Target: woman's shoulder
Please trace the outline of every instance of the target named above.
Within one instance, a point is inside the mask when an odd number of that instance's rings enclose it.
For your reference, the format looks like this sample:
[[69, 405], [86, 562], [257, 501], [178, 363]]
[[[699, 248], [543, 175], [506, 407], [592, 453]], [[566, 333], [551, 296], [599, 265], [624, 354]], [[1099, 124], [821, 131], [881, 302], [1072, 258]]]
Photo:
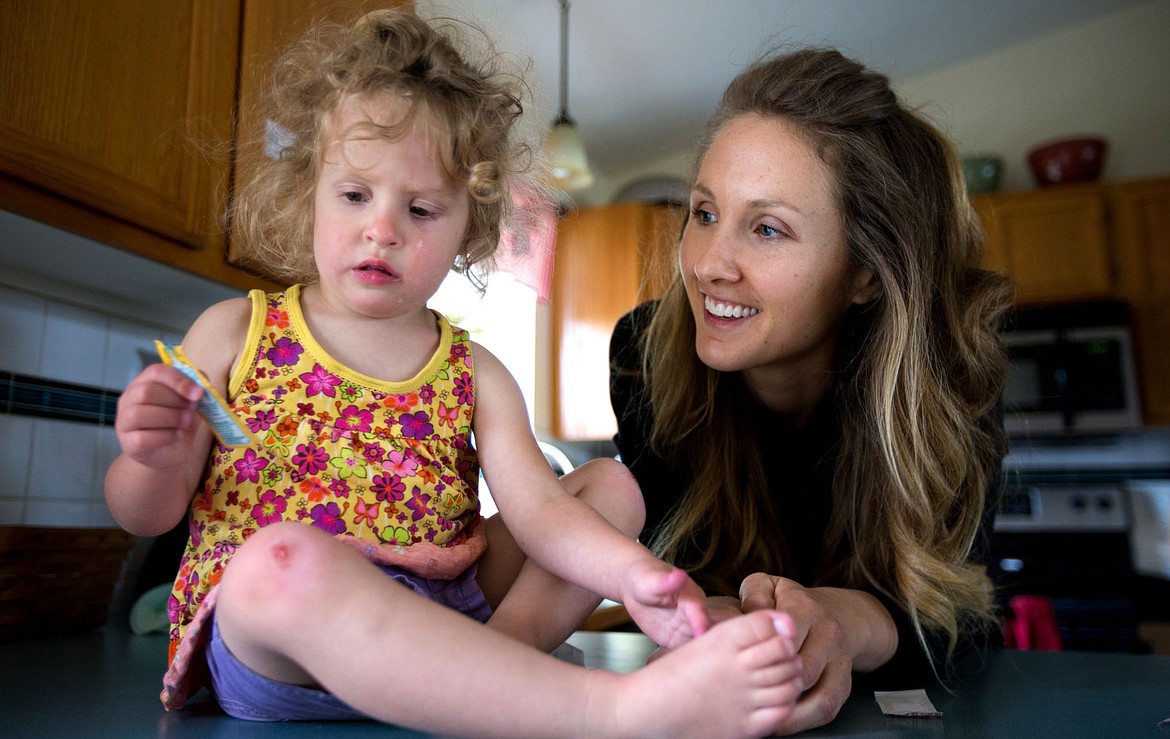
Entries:
[[615, 334], [620, 330], [636, 335], [646, 330], [650, 325], [659, 304], [659, 300], [650, 300], [637, 305], [622, 316], [618, 321], [615, 327]]
[[658, 301], [654, 300], [643, 303], [635, 307], [619, 318], [612, 332], [610, 344], [610, 356], [611, 362], [623, 367], [629, 367], [631, 361], [638, 362], [637, 357], [641, 354], [638, 350], [640, 338], [649, 327], [658, 305]]

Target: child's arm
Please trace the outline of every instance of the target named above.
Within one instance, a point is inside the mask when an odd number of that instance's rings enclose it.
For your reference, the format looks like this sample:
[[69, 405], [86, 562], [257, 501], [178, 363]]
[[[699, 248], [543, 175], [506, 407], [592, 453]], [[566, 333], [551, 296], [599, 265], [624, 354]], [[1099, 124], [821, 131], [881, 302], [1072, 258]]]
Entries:
[[[105, 479], [105, 496], [112, 515], [125, 530], [147, 537], [171, 530], [183, 517], [205, 466], [214, 434], [196, 412], [196, 405], [203, 392], [199, 385], [174, 368], [161, 364], [149, 365], [126, 387], [119, 400], [115, 426], [122, 452], [111, 465]], [[220, 393], [224, 391], [239, 348], [243, 346], [251, 310], [247, 299], [234, 299], [212, 306], [197, 319], [183, 340], [183, 351]]]
[[476, 407], [473, 426], [481, 467], [501, 516], [520, 548], [540, 566], [558, 576], [605, 597], [622, 602], [643, 631], [661, 645], [673, 648], [706, 630], [708, 623], [704, 593], [686, 574], [654, 557], [644, 546], [622, 534], [586, 503], [567, 493], [540, 451], [532, 432], [521, 393], [511, 375], [491, 353], [475, 345]]

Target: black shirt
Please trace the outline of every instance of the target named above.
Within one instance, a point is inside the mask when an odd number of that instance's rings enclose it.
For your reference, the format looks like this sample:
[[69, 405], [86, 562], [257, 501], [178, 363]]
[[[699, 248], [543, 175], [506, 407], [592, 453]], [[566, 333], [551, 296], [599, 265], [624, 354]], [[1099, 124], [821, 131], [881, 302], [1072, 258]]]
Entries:
[[[784, 575], [804, 585], [845, 585], [825, 578], [844, 557], [844, 552], [823, 552], [831, 504], [831, 490], [841, 426], [831, 399], [818, 408], [807, 423], [798, 428], [782, 417], [760, 409], [744, 422], [744, 433], [753, 433], [766, 453], [766, 472], [778, 529], [777, 546], [783, 547]], [[649, 542], [686, 488], [680, 473], [649, 448], [653, 418], [641, 370], [642, 362], [639, 340], [653, 316], [654, 303], [645, 303], [620, 319], [613, 333], [610, 348], [610, 393], [619, 428], [615, 440], [621, 458], [640, 484], [648, 514], [641, 541]], [[899, 634], [899, 649], [891, 661], [862, 681], [882, 689], [922, 686], [924, 680], [933, 680], [930, 665], [904, 608], [889, 598], [871, 590], [894, 618]], [[999, 495], [999, 474], [991, 478], [981, 531], [970, 560], [986, 565], [995, 506]], [[975, 633], [964, 635], [955, 653], [956, 659], [971, 652], [983, 652], [995, 639], [993, 634]], [[945, 652], [945, 636], [927, 633], [928, 647], [940, 666]], [[759, 532], [760, 536], [774, 536], [774, 532]]]

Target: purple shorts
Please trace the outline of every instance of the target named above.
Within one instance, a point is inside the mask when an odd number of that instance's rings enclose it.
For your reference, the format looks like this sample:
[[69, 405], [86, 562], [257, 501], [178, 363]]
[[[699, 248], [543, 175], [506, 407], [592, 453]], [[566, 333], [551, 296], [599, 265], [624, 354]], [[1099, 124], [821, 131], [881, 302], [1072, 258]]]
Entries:
[[[206, 656], [211, 676], [212, 691], [221, 707], [227, 714], [240, 719], [262, 721], [366, 720], [370, 718], [324, 690], [280, 682], [260, 675], [236, 659], [224, 644], [213, 613], [211, 635], [206, 648]], [[491, 616], [491, 609], [475, 579], [477, 568], [474, 564], [453, 580], [429, 580], [392, 566], [380, 566], [386, 574], [424, 598], [453, 609], [484, 623]]]

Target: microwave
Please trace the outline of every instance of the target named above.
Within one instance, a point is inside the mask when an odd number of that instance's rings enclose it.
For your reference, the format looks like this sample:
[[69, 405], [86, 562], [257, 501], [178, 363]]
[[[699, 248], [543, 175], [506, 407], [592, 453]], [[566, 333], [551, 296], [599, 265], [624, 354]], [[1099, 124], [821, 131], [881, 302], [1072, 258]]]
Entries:
[[1091, 301], [1019, 309], [1009, 318], [1001, 335], [1010, 358], [1004, 394], [1005, 427], [1010, 436], [1110, 433], [1136, 429], [1141, 426], [1140, 401], [1134, 366], [1132, 338], [1128, 306], [1118, 301]]

